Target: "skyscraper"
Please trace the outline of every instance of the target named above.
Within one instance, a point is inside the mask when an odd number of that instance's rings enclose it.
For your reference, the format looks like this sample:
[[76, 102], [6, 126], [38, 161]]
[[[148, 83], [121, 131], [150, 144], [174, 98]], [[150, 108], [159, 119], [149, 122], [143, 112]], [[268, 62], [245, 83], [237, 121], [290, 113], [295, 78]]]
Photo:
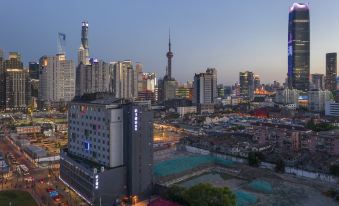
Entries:
[[240, 91], [240, 95], [241, 95], [249, 100], [252, 100], [254, 96], [254, 76], [253, 72], [247, 71], [243, 72], [241, 72], [239, 73]]
[[87, 21], [83, 21], [82, 23], [81, 32], [81, 43], [80, 47], [78, 51], [78, 66], [81, 62], [86, 65], [90, 63], [89, 60], [90, 59], [89, 54], [88, 36], [88, 31], [89, 25]]
[[39, 82], [39, 76], [40, 68], [39, 63], [35, 62], [29, 62], [29, 74], [31, 86], [31, 96], [37, 98], [38, 98]]
[[197, 105], [204, 104], [213, 104], [215, 100], [216, 97], [217, 99], [217, 72], [215, 68], [208, 68], [205, 73], [195, 74], [194, 78], [193, 89], [193, 101], [192, 99], [193, 104]]
[[76, 94], [77, 96], [81, 96], [86, 93], [107, 92], [112, 92], [112, 75], [110, 69], [110, 64], [103, 61], [91, 58], [90, 60], [90, 64], [86, 65], [82, 63], [79, 64], [76, 70]]
[[141, 63], [137, 62], [135, 65], [135, 70], [137, 75], [138, 87], [138, 92], [143, 91], [143, 66]]
[[4, 94], [5, 100], [5, 106], [6, 110], [25, 110], [29, 104], [31, 95], [30, 92], [30, 86], [28, 70], [24, 69], [20, 54], [16, 52], [9, 52], [9, 59], [4, 61], [3, 64], [5, 87], [4, 86], [5, 91], [2, 95]]
[[254, 88], [255, 90], [260, 88], [261, 86], [260, 80], [260, 76], [258, 75], [254, 75]]
[[148, 195], [151, 190], [152, 185], [153, 145], [153, 114], [150, 108], [149, 102], [130, 102], [126, 100], [114, 98], [110, 94], [94, 93], [75, 98], [70, 104], [68, 112], [69, 121], [68, 148], [61, 151], [60, 170], [60, 179], [84, 198], [90, 205], [99, 205], [99, 198], [103, 205], [111, 205], [119, 198], [129, 198], [135, 195], [141, 196]]
[[113, 72], [112, 77], [113, 82], [112, 83], [112, 90], [116, 98], [120, 98], [131, 99], [137, 98], [138, 94], [138, 88], [137, 73], [133, 68], [132, 61], [128, 60], [124, 60], [126, 61], [111, 62], [110, 65], [110, 70]]
[[143, 101], [150, 100], [151, 102], [155, 102], [155, 88], [157, 83], [156, 81], [156, 77], [155, 73], [141, 73], [141, 79], [142, 80], [138, 81], [138, 86], [140, 86], [140, 88], [138, 88], [138, 99]]
[[323, 90], [325, 90], [324, 81], [325, 83], [324, 79], [324, 75], [322, 74], [312, 74], [311, 77], [311, 84], [310, 89]]
[[65, 55], [61, 55], [51, 56], [44, 56], [40, 58], [40, 70], [41, 72], [39, 78], [39, 100], [43, 106], [55, 105], [55, 106], [66, 103], [70, 101], [74, 98], [75, 94], [75, 67], [73, 61], [65, 59]]
[[328, 90], [333, 92], [336, 91], [336, 87], [337, 69], [337, 53], [327, 53], [326, 56], [326, 75], [325, 88]]
[[39, 79], [39, 63], [35, 62], [29, 62], [29, 77], [32, 79]]
[[310, 23], [309, 8], [307, 4], [294, 3], [289, 12], [288, 38], [288, 84], [289, 88], [298, 89], [298, 90], [307, 91], [309, 90], [310, 74]]
[[0, 110], [6, 109], [5, 108], [5, 72], [3, 68], [3, 51], [0, 47]]

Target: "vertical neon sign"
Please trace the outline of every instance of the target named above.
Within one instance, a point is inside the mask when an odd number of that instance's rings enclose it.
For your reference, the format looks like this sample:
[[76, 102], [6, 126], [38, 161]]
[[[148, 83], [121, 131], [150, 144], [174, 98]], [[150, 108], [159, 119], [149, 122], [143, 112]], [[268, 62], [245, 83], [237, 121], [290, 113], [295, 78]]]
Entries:
[[137, 131], [138, 129], [138, 109], [134, 109], [134, 131]]

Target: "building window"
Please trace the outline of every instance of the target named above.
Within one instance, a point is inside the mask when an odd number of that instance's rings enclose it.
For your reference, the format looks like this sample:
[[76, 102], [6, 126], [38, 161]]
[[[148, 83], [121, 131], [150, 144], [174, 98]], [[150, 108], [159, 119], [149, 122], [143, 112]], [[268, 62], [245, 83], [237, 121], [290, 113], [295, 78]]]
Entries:
[[87, 138], [89, 135], [89, 130], [85, 129], [84, 132], [84, 134]]

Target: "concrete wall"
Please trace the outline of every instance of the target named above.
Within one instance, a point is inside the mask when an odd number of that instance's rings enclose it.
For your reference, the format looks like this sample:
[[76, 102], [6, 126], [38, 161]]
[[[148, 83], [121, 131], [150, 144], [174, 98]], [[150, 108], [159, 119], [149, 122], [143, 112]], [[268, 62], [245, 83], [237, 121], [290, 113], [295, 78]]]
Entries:
[[101, 204], [104, 205], [113, 205], [117, 198], [127, 194], [126, 170], [126, 167], [118, 167], [113, 169], [107, 170], [99, 174], [99, 185], [98, 190], [95, 194], [94, 203], [95, 205], [99, 205], [100, 201], [100, 196], [101, 198]]

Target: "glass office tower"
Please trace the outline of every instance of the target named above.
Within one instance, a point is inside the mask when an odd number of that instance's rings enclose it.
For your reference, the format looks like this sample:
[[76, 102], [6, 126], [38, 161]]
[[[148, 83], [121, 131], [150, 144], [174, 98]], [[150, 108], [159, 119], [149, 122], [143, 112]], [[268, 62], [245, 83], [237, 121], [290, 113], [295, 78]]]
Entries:
[[307, 4], [294, 3], [289, 12], [288, 40], [288, 78], [289, 88], [298, 89], [298, 90], [307, 91], [309, 90], [310, 74], [310, 25], [309, 8]]

